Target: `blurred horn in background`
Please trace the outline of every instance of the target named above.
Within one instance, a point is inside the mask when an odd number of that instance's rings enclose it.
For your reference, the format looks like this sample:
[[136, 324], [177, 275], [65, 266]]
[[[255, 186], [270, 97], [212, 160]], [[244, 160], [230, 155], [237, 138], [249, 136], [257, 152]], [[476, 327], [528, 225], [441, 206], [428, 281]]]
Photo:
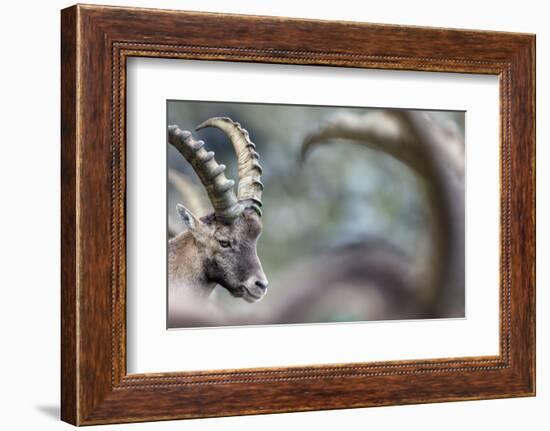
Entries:
[[[430, 227], [432, 244], [430, 258], [426, 259], [422, 282], [428, 285], [430, 294], [422, 308], [433, 317], [460, 317], [464, 315], [464, 254], [465, 250], [464, 237], [464, 144], [463, 137], [454, 129], [442, 127], [431, 119], [427, 113], [416, 111], [388, 110], [369, 112], [363, 116], [346, 115], [335, 118], [313, 131], [304, 139], [301, 150], [302, 164], [314, 147], [326, 145], [332, 142], [346, 140], [389, 155], [410, 168], [422, 179], [425, 187], [431, 220]], [[379, 262], [378, 267], [383, 268], [395, 278], [401, 270], [397, 264], [403, 258], [388, 252], [385, 262]], [[393, 289], [398, 284], [393, 282]]]
[[[205, 198], [202, 189], [196, 185], [193, 181], [184, 174], [174, 169], [170, 168], [168, 171], [168, 183], [175, 189], [179, 196], [179, 200], [185, 203], [188, 209], [198, 216], [201, 217], [212, 211], [212, 210]], [[177, 235], [183, 228], [180, 224], [179, 218], [175, 218], [169, 217], [168, 224], [168, 230], [170, 237]]]

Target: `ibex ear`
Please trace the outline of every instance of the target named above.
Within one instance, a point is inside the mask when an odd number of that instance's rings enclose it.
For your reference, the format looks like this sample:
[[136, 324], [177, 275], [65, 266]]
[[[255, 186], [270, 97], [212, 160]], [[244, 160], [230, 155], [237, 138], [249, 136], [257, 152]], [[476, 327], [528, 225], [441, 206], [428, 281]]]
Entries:
[[176, 208], [177, 212], [180, 217], [187, 227], [192, 231], [194, 231], [201, 222], [194, 214], [182, 205], [177, 203]]

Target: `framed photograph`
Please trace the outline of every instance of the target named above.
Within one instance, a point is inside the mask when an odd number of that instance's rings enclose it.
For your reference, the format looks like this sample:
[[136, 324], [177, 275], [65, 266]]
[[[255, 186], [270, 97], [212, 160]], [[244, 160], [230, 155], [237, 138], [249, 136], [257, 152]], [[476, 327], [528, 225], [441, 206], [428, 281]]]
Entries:
[[535, 35], [83, 5], [76, 5], [61, 11], [62, 87], [62, 236], [61, 419], [82, 425], [528, 396], [535, 393]]

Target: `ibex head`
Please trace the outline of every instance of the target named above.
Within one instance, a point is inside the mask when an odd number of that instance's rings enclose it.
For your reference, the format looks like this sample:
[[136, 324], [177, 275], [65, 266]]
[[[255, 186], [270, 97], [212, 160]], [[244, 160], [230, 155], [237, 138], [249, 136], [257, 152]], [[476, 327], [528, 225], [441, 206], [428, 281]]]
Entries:
[[231, 119], [218, 117], [210, 119], [198, 126], [197, 130], [207, 127], [215, 127], [223, 131], [229, 138], [237, 154], [239, 178], [238, 195], [234, 191], [234, 181], [227, 179], [224, 173], [226, 167], [217, 163], [212, 152], [207, 151], [204, 147], [204, 142], [195, 140], [189, 131], [183, 131], [176, 126], [168, 126], [169, 141], [185, 158], [192, 166], [206, 190], [215, 212], [199, 218], [182, 205], [177, 205], [178, 214], [186, 225], [194, 240], [204, 273], [208, 281], [217, 283], [228, 290], [234, 297], [240, 297], [249, 302], [259, 301], [265, 294], [268, 282], [257, 254], [256, 247], [262, 229], [261, 214], [263, 184], [260, 180], [262, 169], [259, 163], [259, 156], [245, 129]]

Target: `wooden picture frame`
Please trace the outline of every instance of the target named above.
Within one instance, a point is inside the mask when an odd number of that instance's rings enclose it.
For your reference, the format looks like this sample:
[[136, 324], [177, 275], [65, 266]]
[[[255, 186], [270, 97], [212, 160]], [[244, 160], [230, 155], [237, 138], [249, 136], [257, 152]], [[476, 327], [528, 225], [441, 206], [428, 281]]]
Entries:
[[[62, 174], [62, 234], [61, 417], [66, 422], [81, 425], [360, 407], [525, 396], [535, 395], [535, 35], [278, 18], [79, 5], [62, 10], [61, 40]], [[500, 150], [501, 157], [500, 236], [500, 354], [495, 356], [275, 368], [128, 375], [126, 371], [125, 270], [125, 135], [126, 59], [132, 56], [307, 65], [324, 65], [380, 69], [491, 74], [500, 77]]]

